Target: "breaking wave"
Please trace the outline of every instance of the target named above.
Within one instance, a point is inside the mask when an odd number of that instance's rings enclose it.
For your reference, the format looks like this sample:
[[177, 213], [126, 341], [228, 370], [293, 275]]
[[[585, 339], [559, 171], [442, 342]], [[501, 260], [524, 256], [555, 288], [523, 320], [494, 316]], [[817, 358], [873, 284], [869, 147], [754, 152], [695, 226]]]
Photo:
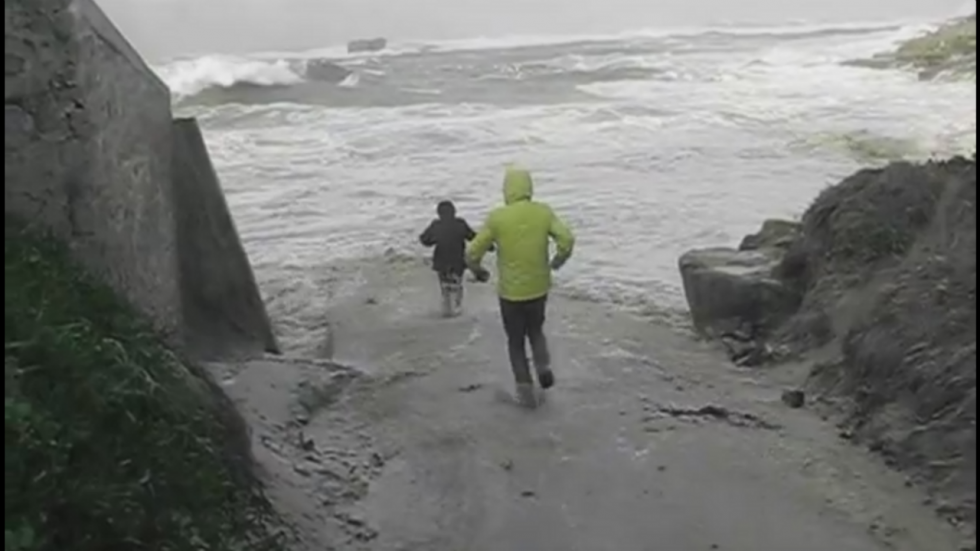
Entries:
[[416, 236], [439, 199], [452, 198], [464, 215], [476, 221], [498, 200], [497, 176], [505, 162], [519, 162], [533, 168], [542, 180], [542, 193], [579, 229], [581, 255], [558, 279], [561, 294], [667, 318], [684, 305], [675, 259], [689, 248], [736, 241], [757, 228], [759, 213], [792, 218], [825, 186], [868, 164], [976, 150], [976, 88], [969, 82], [920, 82], [915, 74], [851, 67], [845, 62], [893, 49], [934, 25], [915, 24], [761, 27], [736, 26], [686, 31], [633, 33], [612, 37], [530, 37], [396, 45], [384, 53], [352, 56], [332, 50], [179, 60], [159, 70], [178, 96], [178, 111], [199, 117], [251, 259], [277, 317], [313, 327], [322, 319], [327, 300], [350, 278], [330, 270], [335, 264], [394, 251], [417, 255]]
[[[274, 94], [260, 93], [260, 89], [279, 90], [315, 84], [317, 89], [308, 94], [288, 94], [282, 101], [299, 101], [306, 96], [323, 96], [325, 88], [354, 88], [382, 81], [385, 66], [402, 58], [416, 60], [425, 56], [434, 57], [495, 50], [510, 51], [518, 58], [511, 63], [479, 68], [481, 73], [468, 76], [484, 81], [497, 79], [558, 82], [574, 86], [607, 82], [679, 77], [667, 66], [673, 51], [686, 52], [729, 48], [733, 42], [755, 43], [770, 40], [799, 41], [866, 36], [879, 44], [870, 51], [881, 51], [923, 30], [923, 25], [905, 22], [875, 24], [799, 25], [776, 27], [731, 26], [667, 31], [643, 31], [603, 36], [554, 36], [486, 38], [428, 43], [404, 43], [382, 53], [349, 55], [339, 49], [328, 49], [299, 53], [267, 53], [248, 57], [215, 55], [179, 60], [158, 68], [158, 72], [179, 101], [191, 101], [203, 94], [208, 102], [276, 102]], [[322, 80], [310, 77], [307, 69], [311, 62], [331, 64], [351, 72], [342, 78]], [[564, 52], [581, 50], [592, 52], [592, 57], [568, 55]], [[546, 55], [531, 59], [520, 59], [521, 53], [536, 52]]]

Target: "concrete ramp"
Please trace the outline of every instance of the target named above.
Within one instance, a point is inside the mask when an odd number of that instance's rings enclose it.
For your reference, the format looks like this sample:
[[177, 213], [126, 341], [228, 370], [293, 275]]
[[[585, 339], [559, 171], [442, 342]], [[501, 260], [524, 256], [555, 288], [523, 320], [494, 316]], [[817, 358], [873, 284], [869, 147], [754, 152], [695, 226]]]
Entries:
[[265, 352], [279, 353], [279, 349], [249, 260], [241, 242], [197, 121], [193, 119], [175, 120], [173, 128], [172, 169], [180, 278], [180, 291], [184, 321], [184, 340], [191, 354], [209, 359], [215, 359]]

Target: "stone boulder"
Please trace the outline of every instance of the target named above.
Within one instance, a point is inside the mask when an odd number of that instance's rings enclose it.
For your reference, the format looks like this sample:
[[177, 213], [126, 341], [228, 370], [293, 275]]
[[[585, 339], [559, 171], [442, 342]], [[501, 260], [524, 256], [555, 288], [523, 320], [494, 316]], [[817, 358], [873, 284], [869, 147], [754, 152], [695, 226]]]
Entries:
[[336, 63], [327, 60], [318, 59], [307, 62], [304, 71], [304, 75], [308, 80], [335, 84], [339, 84], [343, 82], [352, 74], [351, 70]]
[[348, 43], [347, 48], [348, 53], [362, 53], [377, 52], [385, 50], [389, 44], [386, 38], [374, 38], [372, 39], [362, 39], [354, 40]]
[[802, 236], [803, 227], [801, 223], [797, 222], [774, 219], [764, 222], [761, 232], [746, 237], [740, 246], [739, 251], [766, 251], [784, 253]]
[[695, 328], [704, 336], [722, 341], [726, 346], [733, 360], [740, 365], [760, 365], [770, 360], [773, 354], [765, 339], [798, 309], [801, 298], [795, 288], [775, 276], [783, 258], [771, 249], [755, 250], [739, 250], [716, 248], [689, 252], [680, 259], [680, 269]]

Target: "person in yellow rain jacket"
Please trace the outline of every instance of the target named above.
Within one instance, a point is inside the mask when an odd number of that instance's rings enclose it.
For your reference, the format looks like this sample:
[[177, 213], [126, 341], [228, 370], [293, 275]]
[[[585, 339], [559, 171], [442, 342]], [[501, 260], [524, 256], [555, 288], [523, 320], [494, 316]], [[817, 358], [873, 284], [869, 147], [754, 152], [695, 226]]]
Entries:
[[[480, 281], [488, 281], [491, 275], [482, 265], [483, 257], [495, 246], [497, 251], [498, 275], [498, 291], [504, 328], [507, 335], [510, 361], [517, 385], [518, 402], [527, 407], [537, 407], [538, 401], [526, 350], [527, 342], [531, 344], [532, 356], [539, 383], [545, 391], [555, 385], [547, 339], [544, 332], [547, 301], [552, 285], [552, 272], [560, 269], [572, 257], [575, 241], [573, 233], [548, 205], [533, 200], [534, 188], [532, 175], [526, 170], [510, 166], [506, 173], [503, 186], [505, 205], [494, 210], [470, 244], [467, 254], [468, 266]], [[555, 242], [555, 255], [550, 257], [550, 242]]]

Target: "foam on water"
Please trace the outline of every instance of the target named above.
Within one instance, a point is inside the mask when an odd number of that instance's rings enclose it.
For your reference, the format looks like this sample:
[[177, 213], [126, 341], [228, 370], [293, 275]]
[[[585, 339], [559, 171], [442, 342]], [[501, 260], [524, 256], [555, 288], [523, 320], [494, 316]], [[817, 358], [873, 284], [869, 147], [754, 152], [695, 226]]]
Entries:
[[[344, 47], [339, 46], [302, 52], [268, 52], [246, 57], [216, 55], [179, 60], [157, 69], [178, 97], [192, 96], [210, 88], [227, 88], [237, 84], [264, 86], [278, 86], [296, 84], [303, 80], [290, 62], [315, 59], [332, 59], [349, 66], [359, 66], [369, 61], [391, 57], [426, 53], [479, 51], [589, 43], [606, 43], [656, 39], [683, 40], [700, 36], [717, 35], [732, 37], [768, 37], [847, 36], [856, 33], [890, 33], [895, 41], [900, 40], [902, 36], [915, 34], [928, 26], [918, 23], [902, 21], [885, 23], [863, 23], [827, 25], [791, 25], [780, 27], [749, 27], [723, 26], [708, 28], [638, 30], [611, 35], [550, 36], [521, 36], [486, 38], [474, 38], [465, 40], [395, 44], [383, 52], [349, 54]], [[625, 63], [627, 59], [616, 59], [612, 63]], [[882, 45], [876, 52], [888, 46]]]
[[238, 84], [250, 84], [258, 86], [286, 86], [300, 83], [304, 79], [285, 60], [268, 61], [231, 56], [222, 56], [216, 55], [178, 61], [158, 69], [160, 76], [170, 87], [173, 93], [179, 97], [190, 96], [212, 87], [231, 87]]
[[355, 88], [359, 85], [361, 78], [359, 73], [353, 72], [337, 86], [344, 88]]
[[[322, 59], [326, 52], [233, 61], [231, 74], [272, 85], [295, 85], [294, 96], [263, 95], [221, 103], [186, 105], [188, 113], [200, 116], [243, 237], [266, 293], [274, 297], [272, 314], [284, 323], [316, 319], [332, 286], [329, 266], [355, 258], [379, 258], [389, 249], [422, 256], [415, 237], [431, 217], [436, 201], [451, 197], [474, 225], [500, 200], [500, 176], [505, 163], [519, 162], [535, 170], [541, 196], [567, 218], [581, 238], [577, 258], [558, 278], [560, 292], [583, 299], [611, 302], [659, 314], [683, 306], [676, 266], [678, 256], [691, 247], [736, 243], [768, 217], [796, 217], [820, 190], [868, 162], [854, 151], [878, 140], [910, 157], [952, 153], [976, 144], [976, 89], [972, 83], [922, 83], [912, 74], [846, 67], [841, 62], [886, 50], [925, 28], [887, 24], [783, 29], [717, 29], [686, 33], [632, 33], [625, 37], [550, 39], [415, 45], [384, 56], [335, 57], [356, 74], [340, 86], [297, 83], [291, 62], [297, 58]], [[207, 79], [187, 77], [175, 68], [164, 76], [181, 91], [192, 95]], [[214, 60], [198, 62], [218, 76]]]

